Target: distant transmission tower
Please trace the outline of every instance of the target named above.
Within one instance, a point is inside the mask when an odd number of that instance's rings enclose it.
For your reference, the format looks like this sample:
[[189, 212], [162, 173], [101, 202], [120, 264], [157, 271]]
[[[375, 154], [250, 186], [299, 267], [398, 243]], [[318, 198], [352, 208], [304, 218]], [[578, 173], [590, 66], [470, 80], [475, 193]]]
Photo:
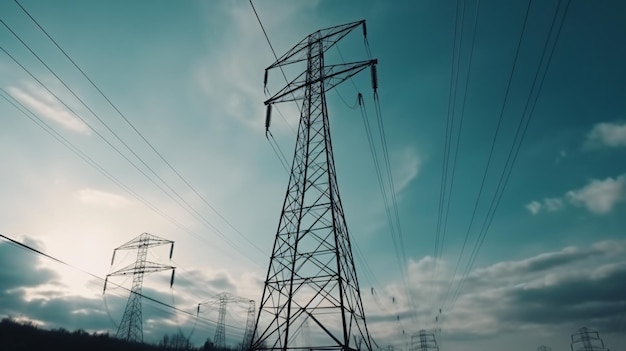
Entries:
[[202, 303], [198, 304], [198, 314], [200, 311], [200, 306], [206, 306], [213, 307], [218, 306], [218, 321], [213, 341], [214, 346], [218, 349], [223, 349], [227, 346], [225, 341], [226, 337], [225, 329], [226, 323], [226, 310], [228, 303], [248, 303], [246, 327], [242, 343], [242, 349], [247, 350], [250, 344], [252, 339], [255, 314], [255, 301], [239, 297], [227, 292], [223, 292]]
[[584, 327], [579, 329], [571, 335], [571, 351], [602, 351], [606, 350], [603, 341], [600, 337], [598, 331], [592, 330], [588, 328]]
[[144, 274], [158, 272], [172, 269], [172, 274], [170, 282], [170, 286], [173, 284], [174, 278], [175, 267], [147, 261], [148, 248], [165, 245], [171, 245], [170, 252], [170, 260], [173, 254], [174, 242], [170, 240], [166, 240], [147, 233], [144, 233], [119, 247], [114, 249], [111, 264], [113, 265], [115, 257], [115, 253], [119, 250], [132, 250], [137, 249], [137, 258], [135, 262], [106, 276], [104, 286], [103, 293], [105, 292], [109, 277], [114, 276], [133, 275], [133, 281], [131, 290], [121, 322], [116, 333], [116, 337], [122, 339], [135, 342], [143, 342], [142, 314], [141, 297]]
[[373, 85], [376, 90], [376, 59], [326, 66], [323, 54], [354, 29], [360, 26], [366, 36], [365, 20], [320, 30], [309, 35], [266, 69], [265, 83], [267, 84], [267, 71], [297, 62], [306, 62], [306, 70], [267, 101], [266, 128], [270, 125], [272, 104], [287, 101], [303, 100], [294, 155], [289, 182], [277, 231], [259, 310], [252, 349], [293, 349], [298, 347], [295, 338], [306, 320], [310, 319], [310, 327], [314, 345], [306, 348], [329, 350], [357, 350], [362, 343], [367, 350], [372, 349], [355, 269], [351, 246], [337, 183], [329, 126], [325, 93], [337, 85], [366, 68], [371, 67]]
[[411, 336], [411, 342], [410, 351], [438, 351], [439, 349], [434, 333], [424, 330], [420, 330], [419, 332]]
[[544, 345], [540, 345], [537, 350], [538, 351], [551, 351], [553, 350], [549, 347]]
[[255, 304], [255, 300], [249, 300], [249, 303], [247, 313], [246, 329], [245, 330], [242, 346], [242, 351], [246, 351], [251, 343], [253, 339], [254, 335], [254, 323], [256, 315]]

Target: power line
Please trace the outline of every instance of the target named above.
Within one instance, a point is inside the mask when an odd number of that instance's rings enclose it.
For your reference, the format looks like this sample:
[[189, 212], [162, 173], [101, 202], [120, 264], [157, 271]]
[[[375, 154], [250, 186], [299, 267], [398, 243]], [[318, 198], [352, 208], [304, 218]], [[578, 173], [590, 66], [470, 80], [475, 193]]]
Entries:
[[[0, 49], [6, 54], [27, 73], [71, 112], [78, 118], [138, 171], [160, 190], [180, 206], [191, 215], [214, 232], [219, 237], [238, 252], [243, 253], [241, 249], [222, 232], [210, 222], [196, 209], [188, 202], [160, 176], [125, 142], [107, 125], [105, 121], [88, 106], [43, 60], [0, 18], [0, 22], [19, 40], [21, 44], [27, 48], [48, 71], [52, 73], [73, 96], [93, 115], [97, 118], [114, 137], [123, 145], [154, 175], [176, 196], [176, 198], [167, 191], [132, 161], [89, 123], [73, 109], [53, 92], [13, 56], [0, 45]], [[231, 225], [231, 227], [260, 252], [264, 252], [259, 247], [248, 239], [244, 235]], [[173, 170], [182, 178], [178, 172], [172, 167]], [[149, 145], [158, 153], [150, 143]], [[208, 205], [212, 207], [206, 200], [204, 200]], [[129, 124], [131, 123], [124, 117]]]
[[[389, 189], [390, 194], [387, 193], [387, 187], [384, 182], [377, 151], [365, 104], [361, 93], [357, 87], [352, 77], [349, 78], [352, 85], [357, 93], [357, 100], [356, 105], [359, 105], [361, 115], [365, 129], [371, 156], [373, 161], [376, 175], [384, 205], [393, 247], [401, 275], [414, 322], [417, 317], [416, 311], [409, 286], [408, 276], [405, 266], [407, 261], [404, 251], [404, 247], [396, 196], [396, 191], [392, 176], [387, 147], [386, 139], [378, 95], [375, 86], [374, 93], [374, 101], [381, 147], [383, 150]], [[341, 59], [345, 64], [345, 61], [338, 44], [335, 46]], [[370, 59], [371, 55], [366, 36], [365, 38], [366, 51]], [[350, 108], [352, 108], [343, 98], [337, 91], [341, 100]], [[362, 260], [368, 270], [371, 271], [366, 260]], [[393, 202], [390, 206], [388, 196]], [[392, 213], [391, 207], [393, 207], [393, 216]]]
[[104, 141], [108, 145], [130, 164], [163, 192], [180, 206], [197, 219], [199, 215], [204, 221], [199, 221], [210, 228], [237, 251], [241, 252], [241, 250], [233, 243], [229, 240], [215, 227], [211, 224], [201, 215], [195, 210], [196, 214], [190, 212], [191, 210], [184, 206], [160, 185], [153, 180], [149, 175], [132, 161], [89, 123], [53, 92], [30, 71], [13, 56], [0, 45], [0, 50], [6, 54], [19, 66], [27, 73], [49, 93], [54, 97], [73, 114], [77, 117]]
[[400, 256], [402, 260], [401, 271], [403, 275], [407, 296], [414, 320], [415, 322], [417, 319], [417, 315], [413, 299], [408, 281], [408, 274], [404, 266], [408, 263], [405, 252], [405, 247], [402, 230], [398, 207], [398, 203], [396, 193], [396, 189], [391, 168], [387, 143], [379, 97], [376, 89], [374, 92], [374, 97], [375, 109], [379, 127], [379, 132], [387, 174], [391, 196], [394, 216], [397, 229], [396, 233], [398, 237]]
[[[491, 145], [482, 179], [474, 205], [468, 228], [465, 236], [468, 237], [471, 231], [471, 228], [475, 219], [478, 207], [483, 191], [495, 148], [496, 141], [498, 137], [504, 114], [504, 112], [510, 91], [513, 76], [518, 62], [519, 52], [520, 52], [522, 39], [525, 33], [532, 2], [532, 0], [530, 0], [527, 6], [521, 31], [518, 39], [515, 53], [512, 67], [510, 71], [502, 105], [500, 111], [494, 135], [492, 139]], [[444, 304], [447, 297], [448, 293], [446, 293], [444, 299]]]
[[[471, 270], [493, 220], [516, 161], [531, 120], [547, 74], [570, 4], [569, 0], [567, 2], [559, 23], [558, 28], [551, 46], [549, 46], [561, 5], [561, 0], [559, 0], [551, 24], [548, 35], [543, 47], [541, 57], [534, 76], [532, 85], [523, 111], [510, 149], [495, 192], [491, 200], [488, 212], [483, 222], [469, 260], [462, 277], [450, 303], [450, 309], [458, 299], [461, 290]], [[545, 54], [550, 51], [549, 55], [544, 66]], [[542, 66], [546, 67], [542, 71]], [[529, 2], [529, 8], [532, 1]]]
[[242, 233], [229, 221], [212, 205], [208, 201], [204, 196], [199, 193], [196, 188], [191, 185], [182, 175], [156, 148], [133, 124], [104, 93], [84, 71], [44, 28], [19, 2], [18, 0], [13, 0], [46, 36], [63, 54], [72, 64], [87, 80], [132, 129], [169, 168], [191, 189], [193, 193], [197, 196], [221, 219], [232, 229], [254, 247], [262, 252], [263, 251], [247, 237]]
[[[465, 1], [457, 0], [455, 15], [455, 24], [452, 51], [450, 79], [449, 86], [446, 124], [445, 131], [444, 150], [441, 175], [437, 218], [435, 235], [434, 256], [434, 266], [432, 274], [431, 293], [432, 307], [436, 309], [434, 286], [438, 273], [439, 261], [443, 253], [443, 247], [445, 243], [445, 239], [447, 218], [451, 197], [453, 181], [448, 184], [448, 173], [450, 165], [450, 152], [452, 144], [456, 103], [456, 96], [458, 85], [460, 66], [461, 53], [463, 41], [463, 30], [465, 19]], [[456, 156], [452, 162], [456, 164]], [[459, 138], [461, 131], [459, 128]]]
[[[278, 61], [278, 57], [272, 45], [268, 35], [255, 7], [254, 6], [252, 0], [248, 0], [252, 8], [256, 18], [260, 26], [268, 44], [276, 61]], [[295, 133], [298, 133], [294, 128], [288, 121], [281, 113], [281, 116], [291, 130]], [[286, 83], [290, 83], [289, 82], [286, 75], [281, 65], [279, 68]], [[296, 102], [296, 105], [301, 114], [301, 108]], [[292, 95], [293, 97], [293, 92]]]
[[[114, 176], [76, 146], [51, 127], [39, 117], [3, 89], [0, 89], [6, 95], [0, 95], [5, 100], [25, 116], [64, 146], [111, 181], [147, 207], [182, 230], [190, 234], [195, 235], [201, 240], [202, 237], [159, 209], [143, 197], [137, 193]], [[13, 100], [11, 101], [7, 96]]]
[[[456, 161], [458, 154], [462, 132], [465, 113], [465, 108], [472, 65], [476, 36], [480, 5], [480, 0], [477, 0], [475, 11], [473, 27], [471, 37], [471, 42], [467, 66], [465, 84], [464, 84], [458, 131], [456, 142], [452, 158], [452, 168], [450, 180], [450, 185], [447, 200], [446, 208], [443, 219], [443, 228], [441, 244], [439, 256], [435, 258], [435, 268], [434, 277], [436, 277], [438, 260], [442, 257], [443, 248], [445, 237], [447, 231], [448, 217], [452, 196], [457, 163]], [[458, 258], [456, 266], [452, 277], [455, 275], [464, 252], [465, 247], [467, 240], [467, 235], [466, 237]], [[439, 306], [441, 301], [437, 301], [437, 304], [433, 305], [434, 310]], [[435, 283], [435, 279], [432, 280], [431, 290]], [[462, 35], [461, 36], [461, 40], [459, 50], [461, 49]], [[459, 67], [457, 67], [457, 79], [458, 75]], [[452, 113], [454, 116], [454, 111]]]
[[[362, 94], [351, 76], [350, 81], [357, 95], [357, 99], [355, 106], [359, 105], [359, 108], [366, 133], [368, 144], [381, 194], [383, 200], [394, 250], [398, 263], [405, 287], [407, 296], [411, 296], [407, 281], [403, 263], [400, 258], [399, 245], [396, 239], [394, 222], [389, 210], [390, 207], [388, 201], [385, 184], [383, 179], [377, 152], [366, 108]], [[372, 286], [383, 287], [378, 281], [372, 270], [357, 244], [354, 240], [357, 249], [355, 257], [359, 260], [359, 264], [364, 267], [364, 271], [368, 280]], [[341, 51], [339, 43], [335, 45], [342, 63], [346, 63]], [[372, 57], [366, 37], [365, 44], [368, 58]], [[340, 98], [349, 108], [353, 108], [343, 98], [336, 89], [336, 91]], [[380, 302], [372, 292], [376, 303], [381, 310]]]
[[[79, 271], [102, 282], [106, 281], [105, 279], [81, 268], [71, 264], [26, 244], [20, 242], [12, 238], [0, 233], [0, 237], [15, 246], [26, 251], [42, 256], [68, 267]], [[167, 303], [145, 295], [142, 293], [135, 293], [140, 297], [155, 304], [161, 308], [182, 313], [196, 318], [196, 314], [182, 309]], [[131, 291], [124, 286], [111, 282], [109, 283], [130, 293]], [[216, 322], [206, 318], [200, 317], [198, 318], [210, 324], [216, 325]], [[243, 329], [236, 326], [230, 325], [229, 328], [239, 329]]]

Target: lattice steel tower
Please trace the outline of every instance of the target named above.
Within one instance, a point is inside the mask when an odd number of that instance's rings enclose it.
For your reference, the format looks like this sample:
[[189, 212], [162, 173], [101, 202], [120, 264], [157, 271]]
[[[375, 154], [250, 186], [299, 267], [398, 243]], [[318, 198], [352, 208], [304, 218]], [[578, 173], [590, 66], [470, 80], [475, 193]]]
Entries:
[[272, 103], [302, 100], [300, 121], [291, 172], [255, 326], [255, 334], [251, 349], [279, 349], [283, 350], [299, 348], [294, 341], [305, 320], [309, 319], [309, 326], [313, 344], [308, 349], [341, 350], [372, 349], [357, 278], [348, 231], [338, 189], [329, 126], [325, 93], [337, 85], [366, 68], [371, 67], [374, 90], [376, 86], [376, 59], [332, 65], [325, 65], [324, 53], [355, 28], [362, 28], [365, 37], [365, 20], [316, 31], [306, 37], [266, 69], [265, 84], [269, 70], [298, 62], [306, 62], [306, 70], [264, 103], [267, 107], [266, 127], [269, 127]]
[[603, 341], [600, 337], [598, 331], [597, 331], [585, 327], [578, 329], [575, 333], [571, 335], [571, 351], [602, 351], [606, 350]]
[[439, 349], [434, 333], [424, 330], [420, 330], [419, 332], [411, 336], [411, 342], [410, 351], [438, 351]]
[[111, 265], [113, 265], [115, 257], [115, 253], [119, 250], [137, 250], [137, 257], [135, 262], [127, 266], [107, 275], [105, 279], [103, 294], [106, 290], [106, 287], [109, 277], [114, 276], [133, 275], [133, 281], [131, 290], [121, 322], [116, 333], [116, 337], [122, 339], [135, 342], [143, 342], [142, 313], [141, 301], [143, 280], [146, 273], [153, 273], [168, 270], [172, 270], [172, 274], [170, 282], [170, 286], [173, 284], [174, 278], [175, 267], [147, 261], [148, 248], [165, 245], [171, 245], [169, 258], [171, 259], [173, 253], [174, 241], [163, 239], [148, 233], [144, 233], [115, 249], [112, 256]]
[[226, 324], [226, 311], [228, 303], [248, 303], [246, 327], [242, 343], [242, 349], [246, 351], [251, 342], [253, 330], [255, 314], [255, 301], [236, 296], [226, 291], [215, 296], [204, 302], [198, 304], [198, 315], [200, 312], [200, 307], [204, 305], [205, 306], [213, 307], [217, 306], [218, 312], [218, 321], [216, 326], [216, 330], [213, 341], [214, 345], [217, 349], [224, 349], [226, 346], [226, 334], [225, 330]]

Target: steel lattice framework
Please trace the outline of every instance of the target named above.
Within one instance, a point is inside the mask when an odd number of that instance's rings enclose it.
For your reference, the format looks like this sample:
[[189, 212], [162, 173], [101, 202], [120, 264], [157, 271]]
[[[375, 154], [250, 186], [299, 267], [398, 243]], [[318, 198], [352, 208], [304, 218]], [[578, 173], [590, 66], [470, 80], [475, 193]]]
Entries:
[[410, 351], [438, 351], [439, 349], [434, 333], [425, 330], [421, 330], [416, 334], [411, 335], [411, 344]]
[[[268, 111], [266, 126], [269, 126], [272, 104], [287, 101], [302, 100], [300, 121], [289, 181], [258, 313], [251, 349], [304, 349], [343, 350], [372, 349], [355, 269], [350, 240], [338, 189], [329, 125], [325, 93], [337, 85], [370, 66], [375, 88], [375, 59], [334, 65], [325, 65], [324, 53], [354, 29], [361, 27], [366, 36], [365, 21], [359, 21], [316, 31], [309, 35], [266, 69], [265, 83], [267, 84], [267, 72], [271, 69], [298, 62], [306, 61], [306, 70], [267, 101]], [[308, 319], [313, 346], [297, 346], [295, 339]]]
[[603, 341], [600, 337], [598, 331], [593, 330], [586, 327], [581, 327], [583, 328], [578, 329], [575, 333], [571, 335], [571, 351], [602, 351], [606, 350]]
[[174, 278], [175, 267], [147, 261], [148, 248], [165, 245], [171, 245], [170, 252], [170, 260], [173, 254], [174, 242], [170, 240], [163, 239], [148, 233], [142, 233], [142, 234], [114, 250], [111, 262], [112, 266], [115, 259], [115, 253], [119, 250], [137, 250], [137, 257], [135, 262], [127, 266], [107, 275], [105, 279], [103, 294], [106, 288], [109, 277], [116, 276], [133, 275], [133, 280], [130, 295], [126, 305], [122, 320], [116, 333], [116, 337], [122, 339], [135, 342], [143, 342], [142, 313], [142, 308], [141, 303], [143, 280], [146, 273], [153, 273], [168, 270], [172, 270], [172, 274], [170, 286], [173, 284]]
[[226, 324], [226, 311], [228, 303], [248, 303], [246, 327], [242, 343], [242, 349], [246, 350], [251, 343], [254, 324], [255, 312], [255, 301], [236, 296], [227, 292], [223, 292], [206, 301], [198, 304], [198, 315], [200, 312], [200, 306], [207, 306], [214, 309], [217, 305], [218, 313], [218, 320], [213, 341], [214, 346], [218, 349], [224, 349], [226, 346], [226, 334], [225, 330]]

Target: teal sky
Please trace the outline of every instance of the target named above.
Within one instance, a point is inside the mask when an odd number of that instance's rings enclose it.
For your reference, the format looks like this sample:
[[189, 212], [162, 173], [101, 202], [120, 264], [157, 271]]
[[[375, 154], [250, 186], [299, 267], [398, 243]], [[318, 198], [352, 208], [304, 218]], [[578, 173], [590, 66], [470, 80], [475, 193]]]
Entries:
[[[378, 59], [379, 94], [403, 237], [403, 262], [394, 248], [360, 110], [352, 108], [358, 92], [363, 93], [371, 125], [377, 125], [369, 73], [364, 72], [327, 94], [338, 181], [350, 233], [363, 257], [356, 262], [370, 330], [378, 345], [405, 348], [409, 336], [421, 329], [437, 330], [442, 350], [535, 349], [542, 343], [556, 351], [569, 349], [570, 334], [582, 326], [598, 330], [610, 349], [626, 348], [626, 215], [626, 48], [626, 3], [619, 1], [532, 1], [524, 27], [529, 0], [493, 1], [258, 1], [253, 2], [278, 56], [315, 30], [365, 18], [372, 56]], [[174, 241], [178, 280], [170, 292], [166, 273], [146, 277], [146, 294], [193, 312], [196, 304], [224, 291], [259, 301], [288, 178], [264, 135], [263, 70], [275, 60], [248, 1], [19, 1], [134, 126], [216, 211], [211, 209], [149, 147], [13, 1], [0, 1], [0, 17], [97, 115], [93, 114], [4, 27], [0, 25], [0, 45], [68, 106], [63, 105], [4, 52], [0, 52], [0, 85], [7, 100], [17, 101], [155, 208], [157, 213], [74, 154], [8, 102], [0, 98], [0, 233], [33, 245], [62, 260], [100, 276], [132, 260], [132, 253], [109, 267], [113, 249], [145, 231]], [[102, 283], [78, 271], [66, 269], [4, 243], [0, 243], [0, 313], [35, 321], [45, 326], [115, 331], [127, 297], [118, 289], [101, 296]], [[284, 119], [275, 111], [271, 131], [290, 163], [299, 113], [294, 103], [278, 104]], [[146, 340], [156, 340], [178, 322], [185, 334], [192, 332], [193, 318], [146, 306]], [[530, 121], [492, 221], [486, 217], [522, 117]], [[327, 54], [326, 63], [367, 59], [361, 31], [354, 31]], [[438, 221], [448, 118], [452, 120], [449, 168], [444, 206], [448, 213]], [[100, 134], [160, 185], [152, 170], [177, 192], [162, 191], [107, 144]], [[199, 322], [192, 339], [198, 344], [214, 334], [214, 325]], [[483, 244], [470, 267], [469, 257], [483, 223], [488, 223]], [[271, 72], [268, 88], [274, 94], [285, 82], [278, 72]], [[98, 116], [140, 157], [145, 166], [98, 121]], [[209, 222], [210, 226], [177, 203], [179, 195]], [[245, 315], [233, 307], [231, 324], [243, 326]], [[466, 267], [468, 274], [456, 300], [453, 293]], [[229, 343], [235, 344], [239, 329], [230, 327]], [[157, 251], [152, 259], [166, 261], [167, 251]], [[218, 315], [207, 311], [206, 318], [216, 320]], [[532, 85], [539, 66], [539, 79]]]

